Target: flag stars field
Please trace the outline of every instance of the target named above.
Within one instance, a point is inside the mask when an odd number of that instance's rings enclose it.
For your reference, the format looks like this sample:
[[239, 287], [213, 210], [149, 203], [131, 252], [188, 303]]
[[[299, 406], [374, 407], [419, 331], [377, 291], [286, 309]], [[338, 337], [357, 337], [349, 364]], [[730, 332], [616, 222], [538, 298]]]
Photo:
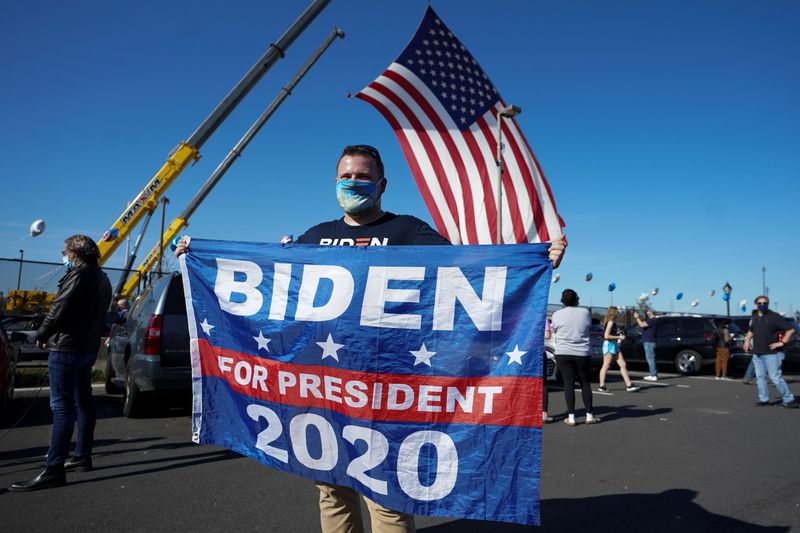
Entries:
[[419, 351], [409, 351], [415, 357], [414, 366], [422, 363], [428, 366], [432, 366], [430, 360], [437, 352], [429, 351], [426, 347], [425, 343], [423, 343]]
[[259, 329], [259, 334], [257, 337], [253, 337], [258, 344], [257, 350], [263, 349], [270, 353], [268, 344], [272, 339], [264, 337], [262, 332]]
[[334, 342], [330, 333], [329, 333], [326, 342], [316, 342], [317, 345], [321, 347], [323, 351], [321, 359], [325, 359], [327, 357], [331, 357], [338, 361], [339, 361], [338, 354], [338, 350], [345, 346], [343, 344], [339, 344]]
[[209, 323], [208, 322], [206, 317], [200, 325], [206, 335], [206, 336], [210, 336], [211, 330], [216, 326], [214, 326]]
[[522, 357], [529, 352], [525, 351], [521, 351], [516, 344], [514, 350], [505, 354], [509, 356], [509, 360], [508, 364], [516, 363], [517, 364], [522, 365]]

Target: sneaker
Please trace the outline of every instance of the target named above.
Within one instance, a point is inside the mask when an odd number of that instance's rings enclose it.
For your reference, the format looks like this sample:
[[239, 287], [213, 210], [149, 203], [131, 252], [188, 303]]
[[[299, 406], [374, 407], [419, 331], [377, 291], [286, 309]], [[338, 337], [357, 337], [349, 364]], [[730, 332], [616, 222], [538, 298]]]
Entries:
[[747, 385], [752, 385], [753, 381], [751, 380], [743, 379], [742, 382]]
[[608, 391], [607, 387], [603, 386], [599, 386], [597, 389], [598, 392], [608, 392]]
[[715, 376], [715, 380], [720, 380], [722, 379], [721, 376]]
[[596, 424], [601, 423], [602, 420], [598, 417], [594, 417], [590, 419], [588, 417], [585, 422], [588, 425]]
[[626, 387], [626, 391], [629, 392], [635, 392], [640, 390], [640, 387], [635, 385], [631, 385]]
[[570, 426], [575, 426], [576, 424], [575, 420], [572, 420], [568, 417], [564, 419], [564, 423]]
[[727, 376], [722, 376], [721, 379], [725, 381], [733, 381]]
[[754, 405], [760, 407], [766, 406], [770, 405], [770, 402], [766, 401], [766, 402], [759, 401], [754, 404]]
[[548, 416], [543, 417], [543, 423], [548, 424], [554, 422], [554, 418], [553, 417], [548, 415]]
[[787, 408], [798, 408], [799, 406], [798, 402], [793, 400], [794, 401], [792, 401], [785, 403], [781, 403], [781, 406]]
[[658, 381], [658, 380], [657, 376], [653, 375], [648, 375], [650, 376], [644, 376], [643, 380], [653, 382]]

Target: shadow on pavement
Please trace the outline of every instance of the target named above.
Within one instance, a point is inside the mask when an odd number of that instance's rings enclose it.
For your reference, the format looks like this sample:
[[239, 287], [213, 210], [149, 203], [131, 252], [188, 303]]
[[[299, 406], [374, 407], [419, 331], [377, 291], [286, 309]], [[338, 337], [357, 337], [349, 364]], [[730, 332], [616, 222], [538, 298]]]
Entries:
[[419, 529], [428, 533], [482, 533], [488, 531], [495, 533], [519, 533], [527, 531], [590, 532], [595, 533], [629, 531], [645, 531], [649, 533], [696, 532], [721, 531], [728, 533], [782, 533], [790, 530], [790, 526], [761, 526], [707, 511], [693, 501], [698, 493], [688, 489], [675, 489], [656, 494], [624, 494], [575, 499], [551, 499], [541, 501], [542, 526], [538, 527], [483, 521], [461, 520]]
[[657, 416], [666, 414], [672, 412], [672, 408], [665, 407], [652, 409], [646, 408], [638, 408], [633, 405], [609, 406], [599, 406], [595, 405], [594, 410], [596, 414], [602, 418], [603, 422], [610, 422], [618, 419], [631, 418], [638, 418], [650, 416]]

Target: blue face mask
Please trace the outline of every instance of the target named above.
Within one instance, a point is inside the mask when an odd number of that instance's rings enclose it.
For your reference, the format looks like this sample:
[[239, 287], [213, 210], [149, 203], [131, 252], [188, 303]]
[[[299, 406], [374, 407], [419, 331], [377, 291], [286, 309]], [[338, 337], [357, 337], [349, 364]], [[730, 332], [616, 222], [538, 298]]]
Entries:
[[769, 306], [768, 304], [759, 304], [757, 307], [758, 310], [762, 312], [766, 312], [768, 310]]
[[68, 271], [74, 267], [74, 263], [68, 257], [68, 255], [62, 255], [62, 261]]
[[336, 187], [337, 201], [344, 212], [348, 214], [355, 215], [362, 213], [369, 210], [376, 204], [379, 198], [378, 189], [378, 183], [358, 180], [337, 180]]

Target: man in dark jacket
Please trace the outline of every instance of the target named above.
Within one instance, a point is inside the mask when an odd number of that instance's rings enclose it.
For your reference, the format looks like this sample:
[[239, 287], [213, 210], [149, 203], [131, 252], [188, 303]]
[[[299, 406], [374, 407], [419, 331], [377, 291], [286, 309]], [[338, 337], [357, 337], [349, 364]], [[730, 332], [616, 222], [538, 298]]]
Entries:
[[[10, 491], [28, 491], [64, 485], [66, 481], [65, 470], [88, 470], [92, 468], [91, 453], [96, 419], [92, 395], [91, 380], [92, 367], [96, 359], [104, 326], [104, 318], [111, 299], [111, 285], [106, 275], [98, 265], [99, 249], [93, 240], [83, 235], [75, 235], [67, 239], [62, 253], [67, 272], [59, 282], [58, 293], [50, 310], [36, 334], [36, 346], [49, 349], [48, 364], [50, 387], [50, 403], [53, 414], [53, 425], [50, 446], [43, 471], [32, 480], [15, 483], [10, 487]], [[78, 431], [75, 455], [67, 461], [72, 434], [77, 417]]]

